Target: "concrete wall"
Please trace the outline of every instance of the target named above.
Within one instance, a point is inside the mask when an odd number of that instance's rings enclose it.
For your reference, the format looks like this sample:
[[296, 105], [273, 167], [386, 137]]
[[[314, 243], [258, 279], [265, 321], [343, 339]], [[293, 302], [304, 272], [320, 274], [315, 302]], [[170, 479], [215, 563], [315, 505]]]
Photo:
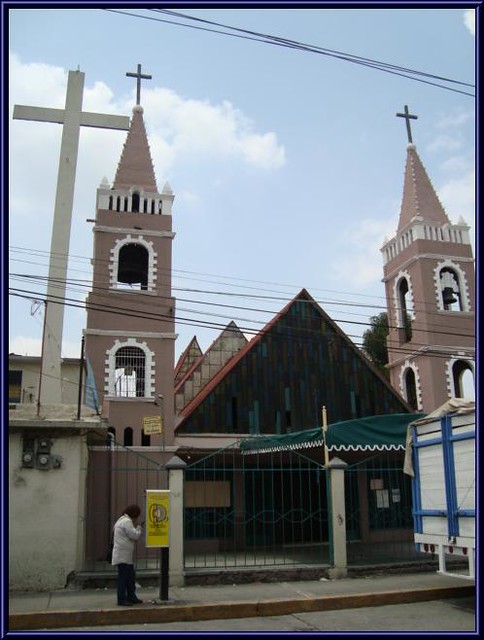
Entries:
[[[50, 422], [33, 421], [28, 425], [10, 420], [9, 428], [9, 589], [40, 591], [65, 588], [68, 574], [72, 571], [81, 569], [84, 550], [85, 481], [87, 466], [87, 454], [86, 431], [99, 425], [84, 422], [66, 423], [61, 427]], [[48, 438], [51, 442], [51, 454], [56, 456], [57, 465], [48, 469], [24, 468], [22, 461], [24, 436]]]

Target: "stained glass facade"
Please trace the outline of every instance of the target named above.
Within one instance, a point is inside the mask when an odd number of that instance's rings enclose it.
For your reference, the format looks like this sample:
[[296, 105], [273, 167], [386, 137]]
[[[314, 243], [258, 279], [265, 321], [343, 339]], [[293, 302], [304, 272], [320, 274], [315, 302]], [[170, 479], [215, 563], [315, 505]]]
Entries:
[[404, 401], [304, 289], [287, 307], [224, 368], [207, 392], [202, 392], [188, 410], [177, 430], [178, 433], [223, 433], [252, 434], [287, 433], [321, 425], [321, 407], [326, 406], [329, 423], [378, 414], [403, 413], [410, 410]]

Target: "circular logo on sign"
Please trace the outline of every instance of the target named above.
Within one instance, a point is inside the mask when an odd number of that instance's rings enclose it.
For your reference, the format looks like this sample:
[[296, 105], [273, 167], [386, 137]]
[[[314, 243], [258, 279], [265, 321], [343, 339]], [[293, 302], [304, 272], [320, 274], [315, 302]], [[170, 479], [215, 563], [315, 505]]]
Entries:
[[162, 505], [158, 504], [153, 504], [155, 505], [151, 505], [150, 512], [150, 520], [156, 524], [165, 521], [167, 518], [167, 512], [166, 508]]

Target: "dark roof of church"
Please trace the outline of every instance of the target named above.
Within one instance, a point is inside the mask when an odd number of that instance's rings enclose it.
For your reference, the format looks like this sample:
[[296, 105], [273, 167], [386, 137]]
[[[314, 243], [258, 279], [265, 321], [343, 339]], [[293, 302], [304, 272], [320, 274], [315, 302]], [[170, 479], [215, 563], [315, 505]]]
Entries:
[[181, 420], [176, 429], [178, 433], [224, 432], [259, 433], [283, 432], [293, 428], [285, 423], [290, 412], [294, 430], [315, 426], [322, 405], [328, 406], [331, 421], [343, 420], [362, 415], [405, 412], [411, 409], [390, 384], [307, 292], [303, 290], [291, 301], [210, 380], [205, 386], [180, 412]]

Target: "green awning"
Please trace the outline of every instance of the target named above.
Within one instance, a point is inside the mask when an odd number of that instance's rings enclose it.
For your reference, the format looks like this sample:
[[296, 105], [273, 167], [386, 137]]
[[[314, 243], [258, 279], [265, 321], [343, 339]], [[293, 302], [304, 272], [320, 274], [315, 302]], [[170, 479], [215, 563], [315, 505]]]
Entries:
[[[327, 434], [327, 444], [329, 452], [349, 451], [405, 450], [408, 423], [426, 416], [422, 413], [405, 414], [391, 414], [367, 417], [344, 421], [328, 425]], [[245, 439], [240, 442], [240, 448], [243, 454], [266, 453], [271, 452], [297, 450], [323, 446], [323, 433], [321, 427], [316, 427], [311, 429], [279, 435], [261, 436]]]

